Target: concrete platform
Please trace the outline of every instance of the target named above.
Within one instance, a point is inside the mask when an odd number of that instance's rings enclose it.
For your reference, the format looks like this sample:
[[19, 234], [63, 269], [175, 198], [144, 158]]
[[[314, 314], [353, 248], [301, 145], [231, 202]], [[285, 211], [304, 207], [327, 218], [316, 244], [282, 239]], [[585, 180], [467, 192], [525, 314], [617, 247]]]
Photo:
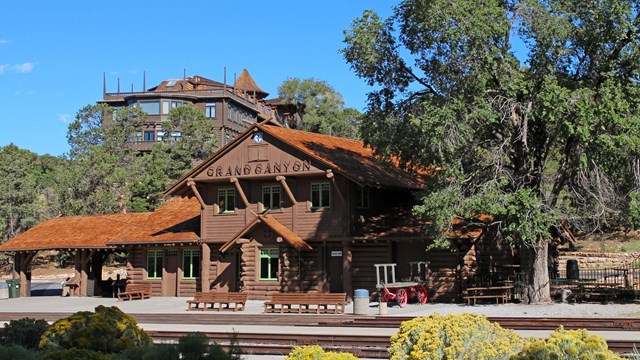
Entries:
[[[556, 304], [534, 305], [515, 304], [485, 305], [468, 306], [464, 304], [435, 304], [429, 303], [424, 305], [409, 304], [404, 309], [396, 305], [387, 307], [388, 316], [427, 316], [436, 312], [441, 314], [470, 312], [497, 317], [512, 317], [516, 316], [531, 317], [626, 317], [635, 318], [640, 317], [640, 304]], [[35, 296], [26, 298], [0, 299], [0, 312], [23, 312], [27, 318], [32, 312], [62, 312], [93, 311], [97, 305], [116, 306], [126, 313], [183, 314], [187, 313], [187, 301], [191, 297], [155, 297], [150, 299], [129, 301], [118, 301], [112, 298], [83, 297]], [[141, 327], [147, 330], [168, 331], [175, 330], [200, 332], [215, 331], [274, 334], [291, 332], [291, 326], [238, 325], [167, 324], [139, 323]], [[349, 327], [296, 326], [295, 331], [300, 334], [373, 335], [392, 336], [398, 329], [378, 328]], [[594, 331], [593, 333], [601, 336], [608, 340], [628, 340], [640, 342], [640, 331]], [[249, 300], [245, 311], [234, 313], [250, 317], [256, 314], [263, 314], [263, 301]], [[551, 331], [547, 330], [536, 331], [525, 330], [517, 332], [526, 337], [547, 337]], [[372, 302], [367, 309], [367, 316], [378, 315], [378, 304]], [[247, 357], [251, 360], [267, 360], [282, 359], [282, 357], [258, 357]], [[346, 306], [346, 314], [353, 314], [353, 303]], [[275, 317], [285, 317], [291, 314], [269, 314]], [[324, 315], [306, 314], [311, 317], [321, 317]], [[215, 314], [219, 312], [207, 312], [207, 314]], [[221, 312], [227, 314], [232, 312]]]

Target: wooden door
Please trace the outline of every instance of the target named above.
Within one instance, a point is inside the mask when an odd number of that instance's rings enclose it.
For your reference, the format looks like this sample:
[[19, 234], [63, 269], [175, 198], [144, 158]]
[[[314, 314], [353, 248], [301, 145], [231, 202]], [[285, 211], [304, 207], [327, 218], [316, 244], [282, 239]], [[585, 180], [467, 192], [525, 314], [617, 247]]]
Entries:
[[163, 277], [163, 296], [179, 296], [178, 291], [177, 282], [178, 284], [178, 267], [179, 261], [178, 250], [167, 250], [165, 254], [165, 261]]
[[224, 257], [219, 260], [217, 277], [213, 280], [213, 285], [217, 290], [224, 291], [238, 291], [236, 282], [237, 274], [238, 261], [237, 260], [238, 258], [237, 251], [225, 253]]
[[343, 283], [343, 259], [342, 248], [337, 248], [328, 247], [327, 250], [327, 277], [329, 284], [329, 291], [333, 293], [337, 293], [344, 292]]

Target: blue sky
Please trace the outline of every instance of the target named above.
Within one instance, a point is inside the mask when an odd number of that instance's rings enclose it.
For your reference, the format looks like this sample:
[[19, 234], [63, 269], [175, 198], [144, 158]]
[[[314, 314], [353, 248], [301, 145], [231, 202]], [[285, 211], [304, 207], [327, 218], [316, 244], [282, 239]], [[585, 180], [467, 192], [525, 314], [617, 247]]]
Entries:
[[342, 94], [347, 106], [363, 110], [370, 88], [351, 71], [338, 51], [343, 45], [343, 31], [366, 9], [373, 9], [383, 17], [389, 16], [396, 1], [362, 1], [354, 0], [311, 2], [297, 0], [287, 1], [152, 1], [11, 1], [3, 4], [0, 25], [0, 122], [4, 128], [0, 135], [0, 147], [12, 143], [40, 154], [60, 155], [68, 151], [66, 136], [67, 126], [79, 109], [102, 98], [103, 71], [107, 78], [107, 91], [116, 91], [119, 77], [122, 91], [142, 89], [144, 70], [148, 88], [167, 78], [181, 78], [186, 67], [187, 76], [199, 75], [218, 81], [223, 80], [226, 65], [228, 83], [245, 68], [251, 73], [258, 85], [273, 97], [277, 96], [277, 87], [288, 78], [312, 78], [326, 81]]

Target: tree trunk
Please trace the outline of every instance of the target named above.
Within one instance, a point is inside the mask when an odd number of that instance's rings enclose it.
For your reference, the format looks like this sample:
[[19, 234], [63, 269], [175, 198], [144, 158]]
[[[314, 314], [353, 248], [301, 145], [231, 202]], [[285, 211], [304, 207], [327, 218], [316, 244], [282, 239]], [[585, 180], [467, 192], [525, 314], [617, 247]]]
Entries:
[[524, 299], [527, 303], [532, 304], [546, 303], [550, 302], [550, 284], [548, 266], [548, 240], [541, 240], [533, 246], [521, 248], [521, 256], [525, 280], [526, 293]]

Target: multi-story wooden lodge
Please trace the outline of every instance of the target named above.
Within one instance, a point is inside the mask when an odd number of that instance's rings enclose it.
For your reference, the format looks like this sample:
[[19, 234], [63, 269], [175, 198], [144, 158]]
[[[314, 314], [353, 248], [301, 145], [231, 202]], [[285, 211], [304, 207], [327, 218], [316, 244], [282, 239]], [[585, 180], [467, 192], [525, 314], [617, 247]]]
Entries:
[[162, 122], [167, 120], [170, 109], [185, 104], [190, 104], [203, 111], [206, 118], [211, 120], [218, 144], [223, 147], [254, 123], [261, 122], [269, 122], [273, 124], [283, 126], [299, 117], [294, 105], [283, 102], [280, 98], [267, 99], [269, 94], [260, 88], [248, 71], [244, 69], [232, 85], [226, 84], [226, 76], [222, 83], [198, 75], [176, 79], [167, 79], [147, 90], [143, 84], [143, 91], [121, 91], [119, 84], [116, 92], [107, 92], [106, 79], [103, 84], [103, 100], [99, 102], [108, 104], [115, 108], [126, 107], [139, 107], [148, 114], [145, 123], [131, 140], [133, 148], [142, 151], [149, 151], [154, 143], [168, 139], [176, 139], [182, 136], [180, 131], [167, 132], [162, 127]]
[[[436, 301], [457, 300], [466, 279], [503, 260], [511, 262], [511, 250], [495, 248], [495, 241], [487, 241], [483, 230], [457, 229], [451, 234], [458, 239], [456, 251], [426, 251], [429, 241], [423, 234], [420, 220], [411, 214], [417, 192], [424, 186], [423, 175], [409, 173], [378, 160], [362, 142], [256, 123], [172, 185], [166, 192], [167, 197], [182, 197], [149, 214], [119, 214], [120, 218], [109, 222], [111, 229], [96, 222], [97, 232], [107, 232], [94, 238], [89, 229], [82, 228], [84, 235], [70, 235], [94, 239], [93, 243], [69, 245], [64, 235], [49, 239], [56, 232], [38, 230], [66, 218], [49, 220], [0, 246], [0, 251], [15, 251], [16, 275], [27, 279], [29, 255], [40, 248], [76, 249], [77, 274], [86, 282], [99, 266], [101, 257], [91, 258], [99, 250], [128, 249], [128, 281], [149, 281], [155, 296], [191, 296], [197, 291], [215, 290], [248, 292], [251, 298], [261, 299], [275, 292], [345, 292], [351, 296], [356, 288], [375, 290], [376, 278], [374, 263], [397, 263], [398, 279], [409, 276], [409, 261], [430, 261], [429, 296]], [[86, 217], [103, 220], [105, 216]]]

